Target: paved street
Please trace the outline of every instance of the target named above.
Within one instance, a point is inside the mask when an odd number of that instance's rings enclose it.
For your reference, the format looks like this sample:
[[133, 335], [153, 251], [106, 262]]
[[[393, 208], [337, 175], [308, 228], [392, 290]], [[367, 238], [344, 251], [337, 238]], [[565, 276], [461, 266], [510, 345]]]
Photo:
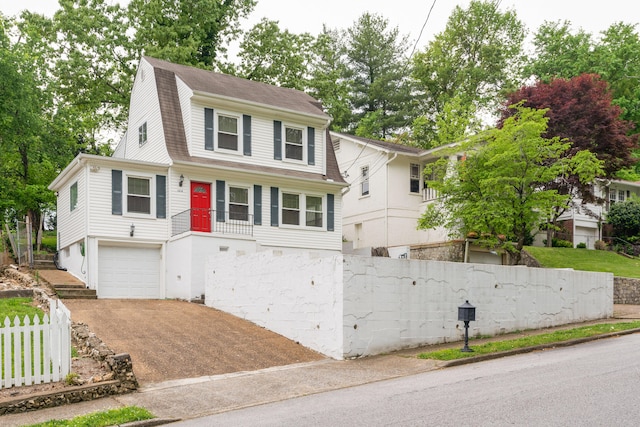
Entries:
[[535, 426], [636, 426], [640, 417], [640, 407], [637, 403], [640, 392], [640, 358], [636, 355], [640, 344], [640, 333], [623, 337], [601, 340], [576, 346], [533, 353], [436, 371], [380, 382], [215, 415], [176, 424], [182, 426], [236, 426], [241, 425], [264, 426], [357, 426], [422, 425], [445, 426], [471, 425], [478, 426]]

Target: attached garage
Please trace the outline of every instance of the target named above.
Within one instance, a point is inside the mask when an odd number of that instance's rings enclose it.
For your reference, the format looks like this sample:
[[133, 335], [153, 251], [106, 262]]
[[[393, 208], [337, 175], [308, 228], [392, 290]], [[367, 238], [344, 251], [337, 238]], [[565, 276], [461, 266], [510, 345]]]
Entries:
[[115, 298], [130, 299], [134, 298], [145, 299], [157, 299], [161, 297], [161, 283], [162, 259], [160, 246], [121, 246], [99, 245], [98, 252], [98, 280], [97, 293], [99, 298]]

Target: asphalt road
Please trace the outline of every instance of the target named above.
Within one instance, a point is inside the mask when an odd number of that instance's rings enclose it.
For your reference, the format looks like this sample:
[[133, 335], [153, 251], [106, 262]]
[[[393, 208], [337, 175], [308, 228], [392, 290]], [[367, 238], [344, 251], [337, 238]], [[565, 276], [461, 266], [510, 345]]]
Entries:
[[640, 358], [637, 351], [640, 346], [640, 333], [616, 338], [606, 339], [576, 346], [510, 357], [452, 368], [269, 404], [192, 420], [176, 424], [180, 426], [366, 426], [515, 426], [637, 426], [640, 422]]

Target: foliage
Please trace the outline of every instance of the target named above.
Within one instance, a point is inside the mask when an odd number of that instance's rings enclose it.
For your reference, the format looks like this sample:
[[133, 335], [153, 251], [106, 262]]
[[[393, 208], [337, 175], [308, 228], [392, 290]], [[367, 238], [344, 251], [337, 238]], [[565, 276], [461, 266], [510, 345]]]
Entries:
[[47, 133], [50, 123], [47, 119], [44, 108], [51, 103], [48, 94], [40, 87], [39, 60], [29, 52], [26, 43], [11, 42], [9, 22], [0, 17], [0, 215], [2, 220], [7, 220], [9, 215], [21, 218], [29, 214], [34, 224], [39, 224], [42, 210], [54, 203], [54, 195], [45, 188], [57, 173], [55, 161], [58, 157], [55, 151], [55, 145], [50, 145]]
[[315, 38], [308, 33], [296, 34], [291, 33], [287, 30], [281, 31], [277, 22], [265, 18], [245, 34], [240, 46], [240, 64], [237, 69], [236, 74], [244, 78], [280, 86], [303, 90], [307, 87], [309, 78], [308, 72], [314, 56], [313, 50]]
[[587, 248], [586, 243], [580, 242], [582, 243], [578, 243], [576, 246], [577, 249], [585, 249]]
[[125, 424], [135, 421], [140, 421], [155, 418], [155, 416], [145, 409], [134, 406], [129, 406], [100, 412], [96, 412], [76, 417], [70, 420], [51, 420], [43, 423], [33, 424], [28, 427], [84, 427], [88, 426], [95, 427], [102, 427]]
[[[367, 117], [368, 136], [385, 139], [409, 124], [408, 117], [411, 111], [412, 97], [406, 71], [408, 66], [407, 61], [404, 57], [408, 48], [407, 37], [401, 37], [398, 28], [389, 28], [388, 20], [375, 14], [364, 13], [344, 34], [344, 46], [346, 69], [346, 78], [350, 84], [350, 101], [355, 120], [349, 125], [349, 129], [355, 129], [360, 120]], [[376, 120], [370, 120], [373, 114]]]
[[558, 330], [550, 333], [536, 334], [514, 339], [500, 340], [488, 342], [472, 346], [473, 352], [469, 353], [461, 352], [458, 348], [454, 349], [446, 349], [429, 352], [418, 355], [419, 359], [452, 360], [470, 357], [478, 355], [490, 354], [537, 346], [557, 343], [570, 340], [595, 336], [633, 329], [640, 327], [640, 321], [632, 322], [590, 325], [572, 329], [568, 329]]
[[321, 102], [328, 113], [332, 118], [331, 128], [336, 131], [347, 130], [351, 125], [353, 118], [349, 100], [350, 96], [350, 86], [347, 77], [348, 71], [345, 48], [342, 33], [337, 30], [330, 30], [324, 27], [322, 32], [318, 35], [313, 48], [315, 54], [311, 68], [308, 92]]
[[603, 272], [608, 272], [612, 273], [616, 276], [623, 277], [640, 278], [640, 260], [627, 258], [620, 255], [612, 251], [580, 250], [572, 248], [558, 248], [536, 247], [526, 247], [526, 251], [530, 254], [545, 268], [572, 268], [576, 270]]
[[128, 29], [135, 29], [132, 43], [136, 50], [133, 56], [137, 58], [143, 54], [177, 63], [211, 70], [217, 64], [223, 63], [227, 53], [229, 42], [236, 39], [241, 32], [240, 20], [247, 17], [255, 6], [257, 0], [132, 0], [127, 7]]
[[575, 173], [584, 181], [592, 180], [600, 170], [600, 163], [586, 151], [578, 162], [560, 156], [572, 145], [556, 137], [548, 139], [541, 136], [546, 132], [548, 119], [544, 117], [546, 111], [514, 106], [515, 114], [504, 121], [502, 128], [488, 131], [479, 139], [473, 139], [456, 147], [455, 151], [466, 153], [464, 160], [451, 164], [445, 156], [430, 169], [425, 171], [426, 176], [434, 175], [434, 179], [427, 184], [441, 194], [440, 202], [430, 204], [419, 221], [419, 228], [431, 228], [443, 225], [452, 232], [465, 234], [469, 231], [490, 235], [505, 235], [508, 242], [503, 243], [504, 248], [513, 252], [513, 263], [519, 263], [519, 254], [531, 232], [545, 222], [552, 211], [569, 203], [570, 196], [559, 194], [556, 190], [540, 188], [543, 183], [563, 178], [567, 173]]
[[[552, 244], [549, 246], [551, 247], [569, 248], [573, 248], [573, 243], [570, 241], [561, 239], [554, 237], [552, 239]], [[547, 243], [547, 239], [543, 240], [543, 243], [548, 246]]]
[[628, 240], [633, 237], [640, 236], [640, 199], [633, 197], [621, 202], [617, 202], [612, 204], [606, 217], [608, 223], [612, 225], [613, 227], [614, 236]]
[[610, 85], [613, 96], [613, 103], [622, 108], [622, 119], [633, 122], [636, 126], [640, 124], [640, 54], [640, 37], [634, 24], [614, 23], [597, 38], [581, 29], [574, 32], [569, 21], [545, 22], [534, 35], [535, 54], [525, 68], [524, 77], [528, 78], [532, 75], [535, 79], [548, 83], [556, 78], [570, 79], [585, 73], [597, 74]]
[[[636, 147], [638, 136], [628, 136], [627, 133], [633, 126], [620, 118], [621, 109], [611, 103], [612, 96], [607, 84], [595, 75], [584, 74], [570, 79], [554, 79], [549, 83], [539, 82], [532, 86], [525, 86], [510, 95], [502, 111], [502, 121], [515, 112], [508, 106], [521, 102], [528, 108], [548, 109], [547, 116], [549, 120], [546, 136], [565, 138], [572, 142], [572, 147], [563, 155], [567, 157], [575, 156], [584, 150], [589, 150], [604, 162], [603, 169], [603, 177], [612, 178], [618, 170], [633, 164], [632, 150]], [[568, 181], [562, 185], [571, 185], [581, 190], [582, 198], [588, 200], [593, 199], [590, 183], [581, 186], [576, 176], [570, 176]], [[558, 187], [557, 183], [553, 183], [562, 192], [568, 192], [567, 187]]]
[[[417, 53], [413, 59], [413, 76], [418, 82], [418, 89], [422, 96], [422, 110], [431, 126], [426, 129], [414, 129], [417, 144], [426, 148], [457, 141], [460, 135], [466, 135], [475, 129], [476, 113], [492, 112], [500, 94], [515, 87], [515, 80], [519, 75], [522, 62], [522, 46], [525, 36], [525, 30], [522, 22], [518, 20], [515, 11], [509, 10], [503, 13], [498, 10], [498, 2], [472, 0], [466, 9], [456, 6], [449, 18], [445, 30], [436, 36], [423, 52]], [[438, 135], [444, 131], [445, 135]]]

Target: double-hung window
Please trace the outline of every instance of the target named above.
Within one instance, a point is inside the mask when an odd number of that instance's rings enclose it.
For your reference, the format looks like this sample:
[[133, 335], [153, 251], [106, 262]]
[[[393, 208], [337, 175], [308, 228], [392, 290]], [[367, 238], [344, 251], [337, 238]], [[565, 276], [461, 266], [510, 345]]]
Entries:
[[151, 203], [150, 182], [150, 178], [135, 177], [129, 176], [127, 179], [127, 213], [147, 214], [151, 214]]
[[249, 221], [249, 192], [248, 188], [237, 187], [229, 186], [229, 219], [232, 220]]
[[76, 182], [70, 186], [70, 211], [72, 211], [76, 209], [78, 201], [78, 183]]
[[300, 225], [300, 195], [296, 194], [286, 193], [282, 193], [282, 223], [289, 225]]
[[322, 197], [316, 196], [306, 196], [306, 226], [311, 227], [323, 227], [323, 206]]
[[303, 160], [303, 129], [285, 126], [285, 158], [288, 159], [299, 160]]
[[364, 165], [361, 169], [361, 194], [362, 196], [369, 195], [369, 167]]
[[139, 146], [140, 146], [144, 145], [147, 141], [147, 122], [144, 122], [139, 128]]
[[419, 193], [420, 191], [420, 165], [418, 164], [410, 164], [410, 192], [413, 193]]
[[238, 118], [218, 113], [218, 148], [236, 151], [238, 150]]

